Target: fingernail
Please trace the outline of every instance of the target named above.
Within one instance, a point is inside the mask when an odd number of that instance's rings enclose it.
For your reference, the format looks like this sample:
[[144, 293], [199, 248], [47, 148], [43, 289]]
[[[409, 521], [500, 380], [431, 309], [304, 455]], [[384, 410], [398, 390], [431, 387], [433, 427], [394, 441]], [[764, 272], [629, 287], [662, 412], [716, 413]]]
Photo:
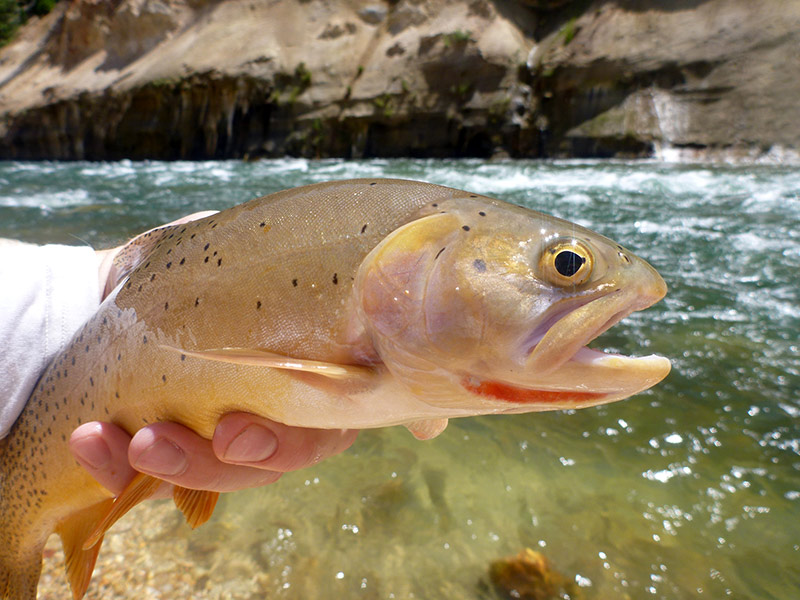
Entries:
[[74, 453], [85, 463], [94, 469], [101, 469], [107, 466], [111, 460], [111, 452], [109, 447], [105, 441], [99, 436], [87, 436], [71, 442], [71, 447]]
[[268, 459], [276, 452], [278, 444], [277, 438], [273, 432], [262, 426], [251, 424], [241, 431], [231, 442], [227, 447], [223, 455], [223, 459], [234, 462], [259, 462]]
[[182, 449], [172, 442], [165, 439], [159, 439], [143, 451], [135, 460], [132, 466], [138, 470], [158, 475], [176, 475], [182, 473], [187, 467], [187, 462], [186, 457]]

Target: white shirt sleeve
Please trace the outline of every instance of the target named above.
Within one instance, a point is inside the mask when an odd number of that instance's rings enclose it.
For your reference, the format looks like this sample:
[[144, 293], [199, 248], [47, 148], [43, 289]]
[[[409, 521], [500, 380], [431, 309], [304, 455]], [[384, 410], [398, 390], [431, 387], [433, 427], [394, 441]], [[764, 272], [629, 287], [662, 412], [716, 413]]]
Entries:
[[0, 240], [0, 439], [6, 436], [22, 410], [42, 372], [54, 356], [99, 307], [101, 293], [98, 278], [98, 258], [93, 248], [56, 245], [39, 246], [10, 240]]

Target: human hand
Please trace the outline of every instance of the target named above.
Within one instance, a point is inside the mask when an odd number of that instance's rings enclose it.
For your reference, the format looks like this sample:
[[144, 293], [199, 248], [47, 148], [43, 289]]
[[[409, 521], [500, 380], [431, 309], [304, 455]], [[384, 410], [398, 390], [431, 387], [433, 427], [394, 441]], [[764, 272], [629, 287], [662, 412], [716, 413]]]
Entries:
[[[277, 481], [283, 473], [311, 466], [348, 448], [357, 436], [357, 430], [327, 430], [292, 427], [245, 413], [232, 413], [222, 417], [211, 440], [206, 440], [182, 425], [168, 422], [153, 424], [138, 431], [132, 438], [122, 429], [110, 423], [93, 422], [77, 427], [70, 439], [70, 448], [79, 463], [101, 484], [115, 494], [119, 494], [139, 470], [169, 483], [188, 488], [223, 492], [261, 486]], [[171, 485], [164, 484], [156, 496], [165, 497], [171, 494]]]

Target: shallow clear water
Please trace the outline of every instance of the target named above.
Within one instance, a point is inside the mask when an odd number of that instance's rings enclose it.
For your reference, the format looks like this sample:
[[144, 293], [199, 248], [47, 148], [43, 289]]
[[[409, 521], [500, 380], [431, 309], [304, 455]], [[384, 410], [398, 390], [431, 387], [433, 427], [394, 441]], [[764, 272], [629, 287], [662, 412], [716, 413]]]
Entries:
[[[0, 163], [0, 237], [108, 246], [140, 231], [197, 210], [224, 207], [283, 188], [329, 179], [387, 176], [421, 179], [491, 195], [570, 219], [615, 239], [655, 265], [671, 287], [667, 298], [655, 307], [633, 316], [603, 336], [597, 345], [630, 354], [661, 353], [673, 359], [673, 374], [653, 390], [621, 403], [575, 412], [456, 420], [439, 438], [422, 444], [401, 428], [363, 432], [353, 449], [310, 470], [288, 475], [275, 486], [226, 496], [209, 526], [186, 536], [185, 557], [230, 584], [228, 597], [325, 598], [490, 598], [482, 584], [490, 560], [530, 547], [543, 551], [560, 571], [575, 579], [587, 598], [794, 598], [800, 588], [800, 284], [800, 171], [766, 167], [741, 168], [612, 162], [315, 161], [285, 160], [250, 163]], [[259, 572], [259, 593], [239, 590], [237, 582], [250, 580]], [[131, 587], [131, 597], [139, 596], [144, 588]]]

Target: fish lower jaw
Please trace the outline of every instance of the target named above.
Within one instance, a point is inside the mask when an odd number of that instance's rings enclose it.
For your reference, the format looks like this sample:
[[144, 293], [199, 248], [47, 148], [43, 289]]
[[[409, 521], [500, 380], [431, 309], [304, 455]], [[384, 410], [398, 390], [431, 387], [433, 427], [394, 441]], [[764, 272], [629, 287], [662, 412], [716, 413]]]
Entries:
[[461, 384], [464, 389], [487, 400], [500, 402], [504, 406], [516, 405], [520, 409], [511, 409], [511, 412], [524, 412], [530, 410], [554, 410], [586, 407], [621, 400], [651, 387], [663, 379], [670, 372], [671, 366], [669, 359], [656, 355], [633, 357], [602, 352], [584, 346], [572, 357], [555, 369], [544, 374], [534, 374], [530, 372], [505, 373], [498, 378], [469, 376], [463, 378]]
[[671, 365], [669, 359], [656, 354], [639, 357], [604, 352], [587, 347], [583, 347], [568, 361], [583, 365], [608, 369], [620, 369], [651, 370], [658, 372], [665, 370], [664, 377], [669, 372]]

